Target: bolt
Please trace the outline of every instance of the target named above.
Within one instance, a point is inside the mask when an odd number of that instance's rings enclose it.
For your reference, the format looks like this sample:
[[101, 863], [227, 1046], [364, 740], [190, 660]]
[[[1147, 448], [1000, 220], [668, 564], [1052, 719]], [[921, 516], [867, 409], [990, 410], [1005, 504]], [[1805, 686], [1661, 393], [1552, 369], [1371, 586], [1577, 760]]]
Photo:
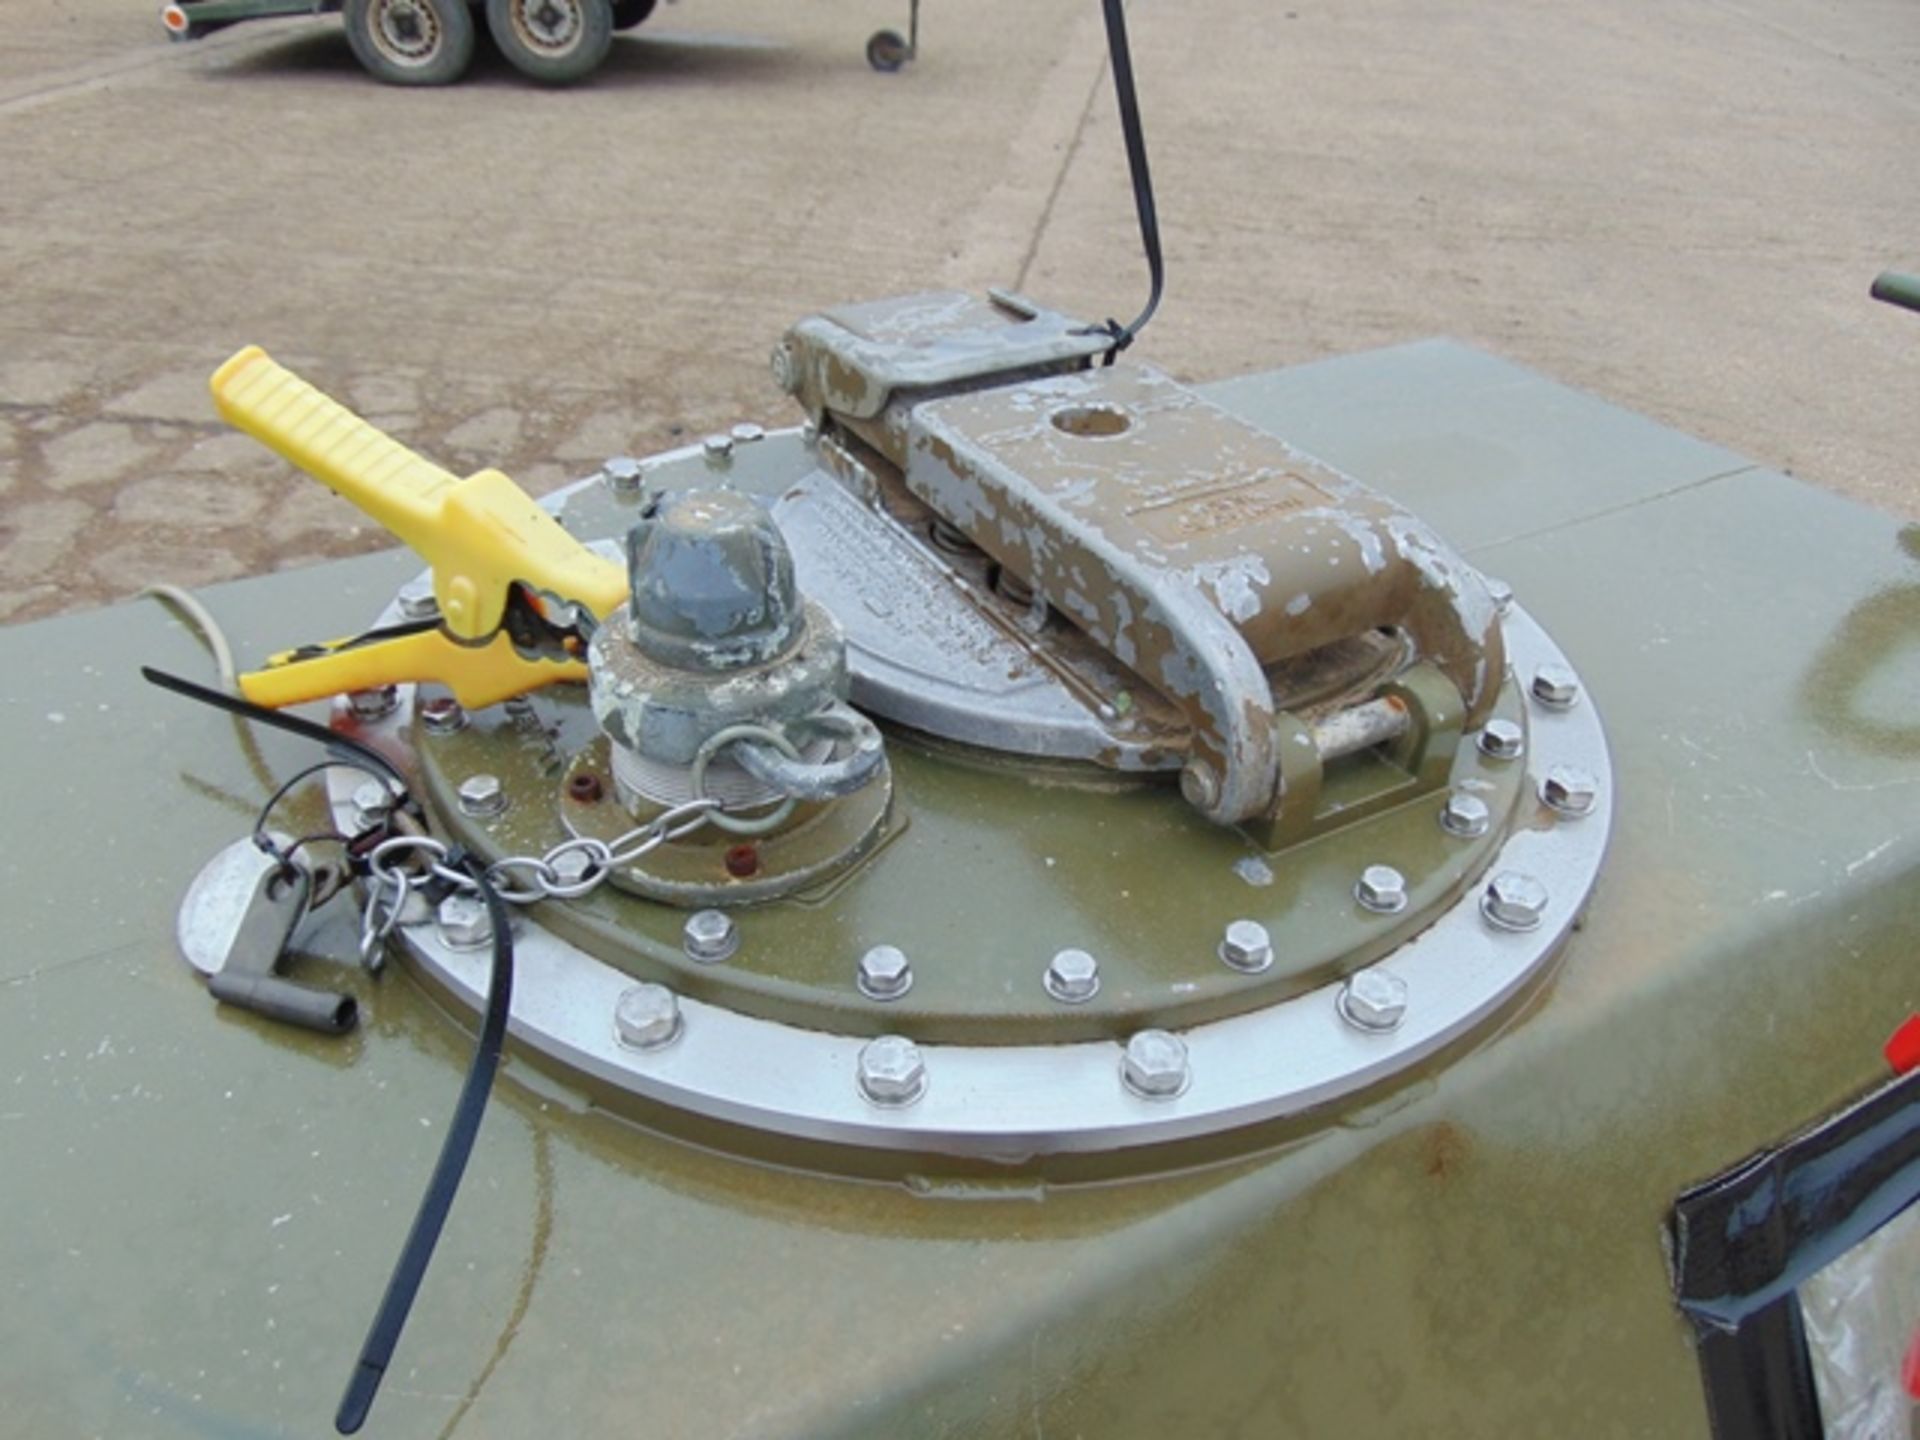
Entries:
[[1578, 700], [1580, 693], [1579, 681], [1571, 669], [1561, 664], [1547, 664], [1538, 668], [1533, 676], [1530, 689], [1533, 696], [1538, 702], [1550, 708], [1563, 710], [1572, 707]]
[[462, 813], [475, 818], [491, 818], [502, 814], [508, 807], [508, 798], [498, 777], [487, 773], [476, 773], [463, 780], [457, 788], [457, 800]]
[[416, 621], [430, 618], [438, 614], [438, 603], [430, 585], [415, 588], [411, 584], [400, 591], [398, 601], [402, 615], [406, 620]]
[[731, 437], [734, 442], [741, 444], [753, 443], [762, 440], [766, 434], [762, 426], [751, 422], [743, 422], [732, 426]]
[[1052, 959], [1044, 975], [1043, 984], [1047, 994], [1064, 1003], [1077, 1004], [1090, 1000], [1100, 988], [1098, 961], [1089, 953], [1080, 949], [1070, 948], [1059, 951]]
[[1489, 719], [1480, 733], [1478, 745], [1483, 754], [1496, 760], [1509, 760], [1517, 758], [1524, 752], [1525, 744], [1524, 730], [1517, 722], [1503, 718]]
[[857, 1084], [863, 1096], [876, 1105], [891, 1107], [907, 1106], [915, 1102], [926, 1092], [928, 1077], [921, 1051], [911, 1040], [895, 1035], [884, 1035], [867, 1043], [859, 1053], [857, 1064]]
[[683, 926], [683, 946], [686, 954], [695, 961], [709, 964], [722, 962], [737, 952], [740, 940], [738, 928], [731, 916], [717, 909], [704, 909], [690, 915]]
[[398, 707], [398, 696], [397, 687], [389, 685], [351, 692], [349, 699], [349, 706], [352, 714], [363, 723], [378, 720], [392, 713]]
[[1378, 914], [1393, 914], [1405, 909], [1408, 903], [1405, 877], [1397, 869], [1386, 865], [1377, 864], [1365, 867], [1355, 887], [1355, 897], [1363, 908]]
[[426, 700], [421, 706], [419, 711], [423, 727], [429, 734], [442, 736], [457, 733], [467, 726], [467, 715], [460, 703], [451, 697], [440, 696]]
[[441, 900], [435, 911], [436, 928], [443, 942], [451, 948], [463, 950], [480, 949], [490, 944], [493, 932], [489, 908], [479, 897], [464, 893], [454, 893]]
[[1440, 814], [1440, 825], [1450, 834], [1464, 838], [1474, 838], [1484, 835], [1490, 829], [1491, 813], [1486, 803], [1477, 796], [1461, 791], [1451, 792]]
[[1130, 1091], [1144, 1099], [1163, 1100], [1174, 1098], [1186, 1090], [1191, 1078], [1187, 1047], [1177, 1036], [1161, 1029], [1148, 1029], [1134, 1033], [1126, 1042], [1121, 1069], [1123, 1082]]
[[391, 813], [394, 801], [393, 793], [384, 782], [370, 778], [354, 788], [352, 803], [357, 815], [360, 829], [373, 829], [383, 824]]
[[904, 952], [892, 945], [877, 945], [862, 954], [858, 964], [856, 982], [861, 993], [871, 999], [882, 1001], [897, 999], [911, 988], [913, 981], [912, 970]]
[[639, 461], [631, 457], [621, 456], [608, 459], [601, 468], [599, 477], [609, 490], [618, 495], [637, 495], [642, 487], [644, 471]]
[[641, 983], [628, 988], [621, 993], [616, 1004], [614, 1026], [618, 1041], [626, 1047], [641, 1050], [652, 1050], [664, 1047], [679, 1037], [684, 1028], [677, 998], [671, 990], [657, 983]]
[[819, 426], [810, 420], [802, 424], [801, 437], [804, 445], [810, 449], [818, 444], [820, 433]]
[[1269, 968], [1274, 958], [1269, 931], [1257, 921], [1238, 919], [1228, 924], [1218, 950], [1219, 957], [1231, 968], [1247, 974], [1259, 973]]
[[799, 376], [798, 366], [790, 345], [783, 341], [772, 350], [770, 357], [770, 369], [775, 385], [784, 392], [792, 393], [798, 388]]
[[1483, 576], [1485, 586], [1499, 613], [1504, 614], [1509, 610], [1514, 598], [1514, 593], [1510, 584], [1496, 577]]
[[549, 863], [556, 883], [563, 887], [571, 887], [581, 884], [595, 871], [597, 864], [593, 856], [582, 849], [567, 849]]
[[1377, 967], [1357, 971], [1348, 978], [1338, 993], [1336, 1006], [1342, 1018], [1357, 1029], [1375, 1033], [1390, 1031], [1399, 1025], [1407, 1008], [1407, 985], [1399, 976]]
[[1183, 767], [1180, 777], [1180, 787], [1183, 798], [1194, 808], [1204, 811], [1211, 809], [1219, 797], [1219, 781], [1213, 770], [1203, 761], [1191, 760]]
[[716, 465], [723, 465], [729, 462], [734, 446], [733, 440], [728, 434], [717, 433], [704, 438], [703, 449], [708, 463]]
[[1559, 765], [1550, 768], [1540, 787], [1541, 798], [1551, 809], [1568, 818], [1579, 818], [1591, 813], [1598, 802], [1598, 781], [1590, 772], [1577, 766]]
[[1496, 928], [1512, 931], [1529, 931], [1540, 925], [1549, 897], [1545, 886], [1533, 876], [1517, 871], [1504, 871], [1495, 875], [1488, 883], [1482, 896], [1481, 907], [1484, 918]]

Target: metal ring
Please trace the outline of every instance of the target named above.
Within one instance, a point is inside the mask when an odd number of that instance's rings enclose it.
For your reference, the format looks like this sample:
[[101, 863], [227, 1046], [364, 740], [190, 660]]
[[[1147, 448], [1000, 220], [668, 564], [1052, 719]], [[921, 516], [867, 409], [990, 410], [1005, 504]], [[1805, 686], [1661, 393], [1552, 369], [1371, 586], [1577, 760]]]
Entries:
[[[710, 800], [704, 789], [706, 770], [721, 749], [738, 741], [746, 740], [769, 745], [790, 759], [799, 760], [799, 749], [782, 734], [763, 725], [739, 724], [726, 727], [707, 737], [695, 754], [690, 766], [690, 788], [697, 799]], [[797, 803], [792, 796], [784, 796], [769, 813], [756, 817], [741, 817], [715, 809], [706, 818], [721, 828], [735, 834], [754, 836], [770, 833], [789, 818]]]
[[854, 749], [838, 758], [812, 762], [767, 753], [764, 746], [749, 739], [736, 743], [735, 750], [741, 768], [756, 779], [797, 800], [822, 801], [851, 795], [870, 783], [884, 762], [883, 741], [873, 723], [846, 705], [838, 705], [790, 723], [789, 729], [802, 732], [812, 731], [852, 742]]
[[390, 853], [409, 851], [417, 849], [425, 851], [432, 857], [428, 868], [434, 868], [448, 857], [449, 848], [442, 842], [430, 836], [418, 835], [403, 835], [388, 839], [375, 846], [368, 855], [368, 869], [371, 874], [384, 881], [399, 873], [395, 864], [387, 859]]
[[[568, 899], [581, 897], [589, 893], [601, 883], [611, 865], [612, 852], [606, 843], [592, 836], [576, 836], [553, 847], [542, 859], [543, 871], [536, 880], [548, 898]], [[557, 863], [560, 857], [576, 852], [588, 855], [591, 867], [579, 881], [562, 883], [558, 877]]]
[[[509, 856], [494, 862], [486, 870], [487, 879], [501, 898], [511, 903], [524, 905], [533, 903], [545, 897], [547, 892], [543, 885], [548, 881], [557, 882], [558, 877], [553, 875], [543, 857]], [[516, 887], [501, 881], [515, 870], [531, 870], [535, 876], [533, 888]]]

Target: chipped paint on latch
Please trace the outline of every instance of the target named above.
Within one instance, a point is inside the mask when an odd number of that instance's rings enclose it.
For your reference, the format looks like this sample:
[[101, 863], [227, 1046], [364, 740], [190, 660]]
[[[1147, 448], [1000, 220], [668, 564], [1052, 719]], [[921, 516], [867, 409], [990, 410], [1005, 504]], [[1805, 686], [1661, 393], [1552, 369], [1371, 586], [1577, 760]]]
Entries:
[[1240, 624], [1251, 620], [1261, 611], [1262, 603], [1259, 588], [1271, 584], [1271, 576], [1263, 559], [1258, 554], [1244, 554], [1224, 560], [1203, 562], [1190, 568], [1186, 573], [1192, 581], [1211, 594], [1218, 609], [1230, 620]]

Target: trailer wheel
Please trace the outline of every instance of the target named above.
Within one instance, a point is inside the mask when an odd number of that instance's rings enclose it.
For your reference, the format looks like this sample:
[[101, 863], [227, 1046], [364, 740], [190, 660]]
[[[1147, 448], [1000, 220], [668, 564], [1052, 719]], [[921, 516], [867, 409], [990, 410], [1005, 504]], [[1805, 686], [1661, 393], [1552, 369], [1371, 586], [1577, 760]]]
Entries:
[[588, 75], [604, 61], [610, 47], [614, 18], [609, 0], [486, 0], [488, 27], [509, 63], [531, 78], [546, 84], [567, 84]]
[[450, 84], [462, 77], [472, 58], [475, 40], [474, 23], [465, 0], [346, 0], [343, 17], [349, 44], [364, 69], [384, 83], [421, 86]]
[[636, 27], [648, 19], [655, 9], [657, 0], [612, 0], [611, 10], [612, 18], [612, 28], [616, 31], [625, 31]]

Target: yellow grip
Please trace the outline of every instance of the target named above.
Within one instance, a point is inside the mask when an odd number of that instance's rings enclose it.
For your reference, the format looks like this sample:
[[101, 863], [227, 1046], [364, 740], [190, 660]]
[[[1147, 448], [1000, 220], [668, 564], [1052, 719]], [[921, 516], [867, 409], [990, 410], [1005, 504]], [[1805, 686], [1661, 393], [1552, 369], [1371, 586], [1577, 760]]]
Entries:
[[517, 582], [582, 605], [602, 619], [626, 597], [623, 568], [585, 548], [504, 473], [488, 469], [461, 480], [397, 442], [278, 363], [257, 346], [244, 348], [217, 370], [210, 385], [221, 416], [348, 499], [419, 553], [433, 567], [435, 592], [447, 630], [473, 641], [491, 637], [504, 616], [509, 590]]
[[565, 660], [528, 660], [519, 654], [504, 631], [483, 646], [458, 645], [435, 628], [372, 643], [335, 642], [315, 654], [301, 649], [273, 657], [264, 669], [239, 676], [241, 694], [255, 703], [277, 709], [346, 692], [419, 681], [436, 681], [446, 685], [463, 705], [477, 709], [559, 681], [585, 681], [586, 669], [582, 662]]

